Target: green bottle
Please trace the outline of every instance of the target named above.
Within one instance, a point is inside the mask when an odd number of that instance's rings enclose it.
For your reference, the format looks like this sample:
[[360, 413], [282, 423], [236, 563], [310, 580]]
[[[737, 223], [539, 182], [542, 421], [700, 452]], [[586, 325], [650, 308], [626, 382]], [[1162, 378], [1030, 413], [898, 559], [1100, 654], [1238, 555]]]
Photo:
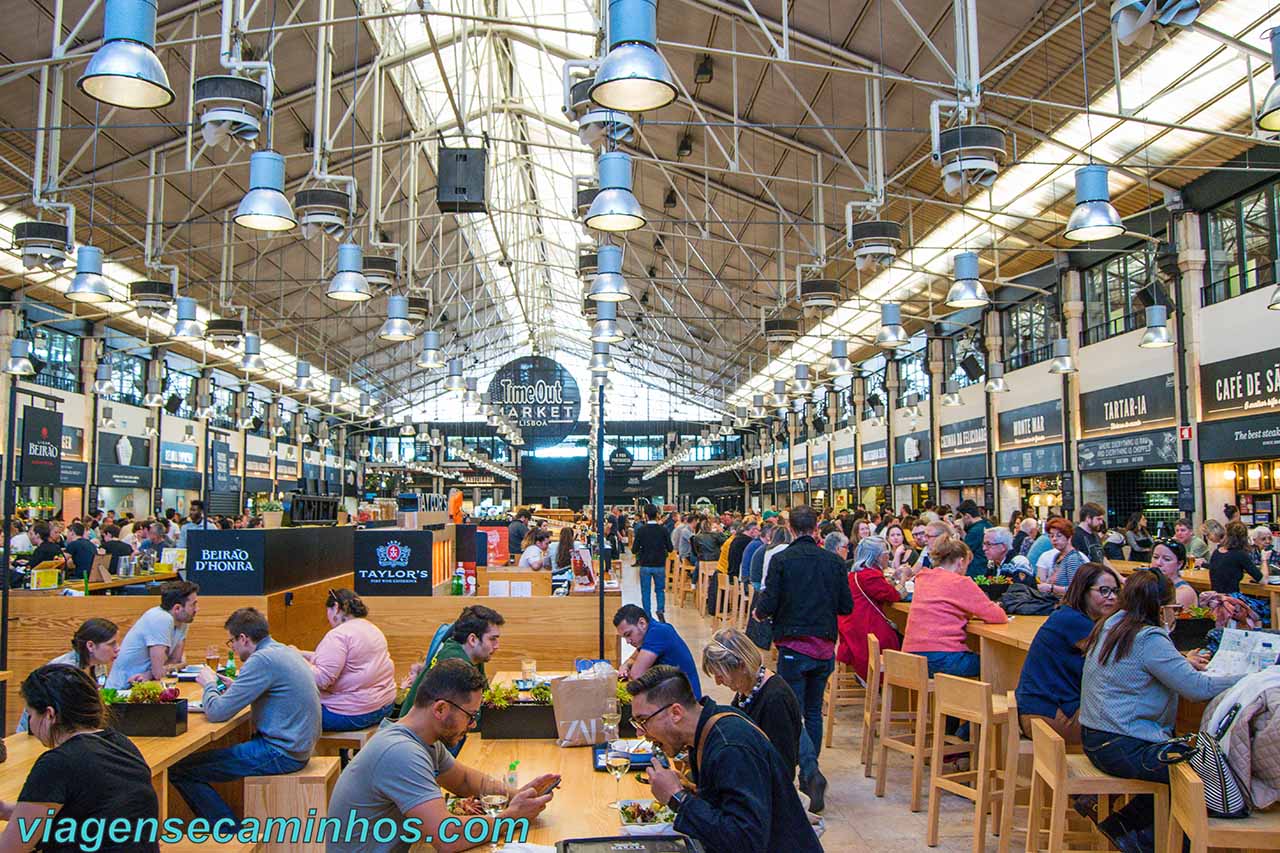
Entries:
[[234, 651], [228, 653], [228, 659], [225, 667], [224, 674], [229, 678], [236, 678], [236, 668]]

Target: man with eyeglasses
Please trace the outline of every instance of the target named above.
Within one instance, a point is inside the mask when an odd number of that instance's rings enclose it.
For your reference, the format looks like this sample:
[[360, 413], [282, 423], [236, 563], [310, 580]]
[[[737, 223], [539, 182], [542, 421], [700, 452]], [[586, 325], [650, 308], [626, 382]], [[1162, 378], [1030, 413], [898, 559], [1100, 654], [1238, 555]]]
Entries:
[[707, 698], [698, 704], [684, 674], [674, 667], [656, 666], [628, 684], [635, 726], [671, 757], [688, 750], [688, 778], [697, 790], [688, 790], [679, 774], [654, 760], [648, 770], [653, 797], [676, 812], [673, 830], [697, 839], [709, 853], [741, 853], [759, 850], [816, 853], [822, 850], [782, 759], [766, 735], [741, 713]]
[[[549, 789], [560, 777], [548, 773], [519, 788], [455, 761], [449, 749], [462, 741], [477, 719], [487, 681], [475, 668], [456, 658], [438, 662], [423, 676], [411, 710], [397, 722], [380, 730], [355, 756], [339, 777], [329, 802], [328, 816], [340, 822], [336, 829], [325, 834], [326, 853], [386, 853], [408, 849], [414, 833], [433, 838], [432, 849], [440, 853], [470, 849], [493, 838], [492, 818], [466, 818], [492, 822], [480, 843], [464, 840], [442, 841], [442, 823], [451, 817], [442, 788], [462, 797], [479, 797], [489, 794], [505, 794], [510, 802], [497, 819], [534, 819], [552, 798]], [[389, 820], [399, 827], [393, 838], [382, 842], [387, 833], [362, 833], [360, 827], [378, 825]], [[460, 826], [453, 827], [453, 834], [462, 835]], [[474, 827], [469, 828], [471, 837], [479, 835]]]

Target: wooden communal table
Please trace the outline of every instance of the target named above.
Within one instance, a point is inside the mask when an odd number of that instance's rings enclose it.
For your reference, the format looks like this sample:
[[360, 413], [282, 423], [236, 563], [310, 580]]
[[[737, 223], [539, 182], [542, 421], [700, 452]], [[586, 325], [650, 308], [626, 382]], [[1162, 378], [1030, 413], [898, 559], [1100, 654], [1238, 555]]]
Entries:
[[[981, 656], [981, 680], [991, 684], [994, 693], [1002, 695], [1007, 691], [1016, 689], [1028, 650], [1035, 635], [1048, 617], [1020, 615], [1011, 617], [1007, 624], [996, 625], [975, 621], [968, 622], [969, 646]], [[905, 633], [906, 616], [909, 612], [910, 603], [898, 603], [891, 606], [891, 616]]]
[[[172, 572], [142, 573], [128, 577], [114, 577], [111, 581], [89, 583], [88, 588], [90, 594], [103, 593], [123, 587], [154, 582], [160, 582], [180, 579], [178, 572]], [[19, 595], [61, 595], [66, 590], [81, 592], [85, 589], [83, 581], [71, 581], [54, 588], [38, 590], [15, 589], [10, 592]]]
[[[1244, 594], [1269, 601], [1271, 610], [1270, 627], [1280, 629], [1280, 585], [1273, 585], [1265, 583], [1257, 583], [1250, 580], [1241, 580], [1240, 591]], [[1182, 571], [1181, 575], [1199, 594], [1212, 589], [1208, 569], [1191, 569]], [[1137, 570], [1148, 568], [1145, 564], [1129, 561], [1111, 561], [1112, 565], [1125, 577]]]

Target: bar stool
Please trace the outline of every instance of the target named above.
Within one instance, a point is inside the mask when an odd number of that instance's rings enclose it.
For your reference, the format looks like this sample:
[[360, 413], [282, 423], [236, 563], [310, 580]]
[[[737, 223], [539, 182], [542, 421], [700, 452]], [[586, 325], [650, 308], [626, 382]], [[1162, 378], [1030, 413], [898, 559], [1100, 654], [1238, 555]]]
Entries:
[[678, 581], [678, 560], [674, 554], [670, 554], [666, 557], [665, 566], [665, 573], [664, 578], [667, 595], [668, 599], [676, 594], [676, 585]]
[[[910, 810], [917, 813], [920, 809], [920, 791], [928, 749], [929, 714], [929, 696], [932, 686], [928, 673], [928, 662], [923, 656], [892, 650], [884, 650], [881, 657], [883, 683], [880, 700], [882, 711], [879, 718], [875, 796], [883, 797], [886, 789], [888, 752], [892, 751], [906, 755], [912, 759], [912, 772]], [[899, 694], [904, 694], [909, 710], [902, 715], [906, 719], [898, 720], [892, 712]], [[891, 725], [899, 721], [907, 723], [909, 729], [903, 734], [893, 734]]]
[[745, 632], [748, 622], [756, 593], [755, 589], [750, 582], [740, 581], [737, 616], [737, 629]]
[[738, 590], [738, 583], [732, 583], [728, 572], [717, 571], [717, 591], [714, 623], [717, 627], [734, 619], [736, 611]]
[[693, 564], [679, 559], [677, 573], [677, 588], [674, 594], [676, 605], [680, 607], [685, 606], [686, 597], [691, 599], [696, 598], [696, 591], [691, 574], [695, 569]]
[[[1008, 727], [1010, 721], [1005, 696], [993, 696], [990, 683], [940, 673], [934, 677], [933, 740], [930, 762], [927, 843], [930, 847], [937, 846], [939, 839], [939, 815], [941, 795], [944, 790], [974, 802], [973, 844], [975, 853], [985, 851], [987, 818], [993, 807], [993, 787], [998, 779], [1000, 742], [1000, 726]], [[943, 756], [946, 745], [945, 717], [952, 717], [969, 722], [969, 746], [972, 770], [947, 773], [943, 769]]]
[[824, 737], [824, 745], [829, 748], [832, 746], [838, 708], [855, 706], [869, 701], [869, 692], [862, 684], [848, 664], [837, 660], [833, 673], [827, 684], [825, 702], [827, 707]]
[[1184, 837], [1189, 841], [1191, 853], [1207, 853], [1208, 848], [1255, 849], [1280, 850], [1280, 812], [1272, 811], [1256, 812], [1246, 819], [1230, 819], [1210, 818], [1207, 813], [1203, 782], [1187, 763], [1170, 765], [1171, 808], [1164, 850], [1174, 853], [1181, 850]]
[[699, 615], [705, 615], [710, 589], [711, 579], [718, 570], [718, 562], [714, 560], [700, 561], [698, 565], [698, 574], [695, 605]]
[[881, 648], [877, 635], [869, 633], [867, 639], [869, 649], [867, 675], [867, 693], [863, 708], [862, 737], [860, 747], [860, 759], [864, 767], [864, 777], [869, 778], [872, 772], [874, 749], [878, 735], [882, 684], [882, 667]]
[[[1165, 853], [1167, 838], [1158, 830], [1169, 822], [1169, 786], [1162, 783], [1114, 777], [1096, 768], [1086, 755], [1067, 753], [1065, 742], [1044, 720], [1035, 719], [1031, 722], [1033, 734], [1033, 763], [1028, 820], [1027, 853], [1038, 853], [1046, 849], [1055, 853], [1070, 853], [1071, 849], [1065, 846], [1067, 839], [1067, 815], [1072, 795], [1098, 795], [1100, 805], [1109, 794], [1153, 795], [1155, 799], [1156, 853]], [[1051, 810], [1048, 830], [1041, 828], [1044, 808]], [[1048, 848], [1041, 847], [1041, 834], [1048, 832]]]

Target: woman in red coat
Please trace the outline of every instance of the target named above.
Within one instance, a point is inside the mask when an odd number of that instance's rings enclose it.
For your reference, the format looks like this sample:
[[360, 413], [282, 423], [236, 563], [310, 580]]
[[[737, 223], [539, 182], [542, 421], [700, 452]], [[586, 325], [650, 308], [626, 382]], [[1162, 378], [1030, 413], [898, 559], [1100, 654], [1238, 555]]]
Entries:
[[859, 541], [848, 579], [854, 606], [851, 615], [838, 617], [840, 640], [836, 651], [837, 659], [851, 666], [859, 677], [865, 682], [869, 657], [867, 635], [875, 634], [882, 649], [900, 649], [900, 638], [895, 626], [885, 614], [884, 608], [900, 600], [899, 592], [885, 579], [884, 572], [890, 559], [887, 543], [881, 536], [869, 536]]

